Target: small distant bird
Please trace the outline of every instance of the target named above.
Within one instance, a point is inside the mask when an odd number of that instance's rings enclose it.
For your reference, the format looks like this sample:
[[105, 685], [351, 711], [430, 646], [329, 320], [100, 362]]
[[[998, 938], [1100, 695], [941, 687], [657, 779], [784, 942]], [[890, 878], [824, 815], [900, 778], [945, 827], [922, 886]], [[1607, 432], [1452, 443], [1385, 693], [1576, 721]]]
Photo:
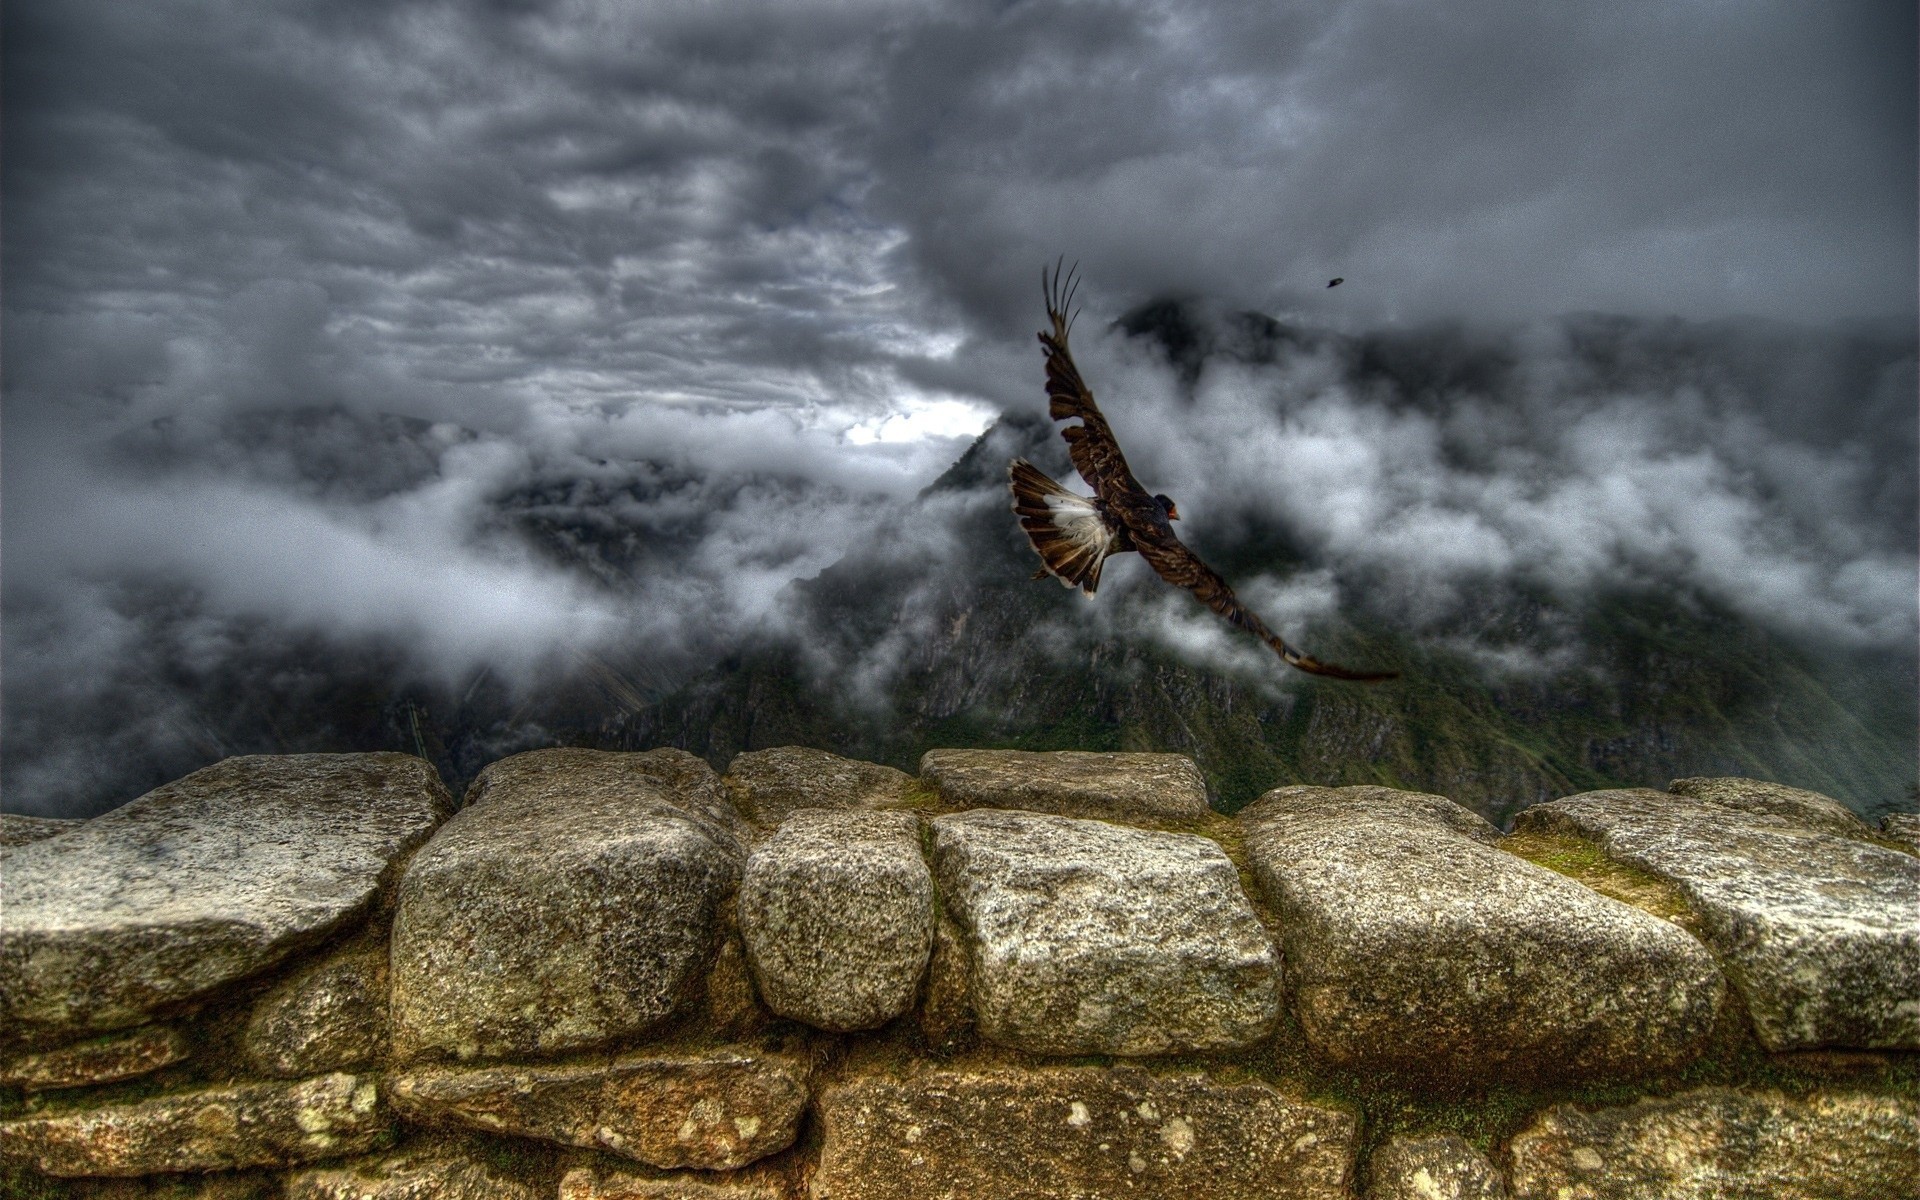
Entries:
[[1337, 287], [1344, 282], [1344, 277], [1336, 277], [1331, 279], [1326, 286], [1329, 288]]
[[1395, 677], [1393, 672], [1359, 672], [1317, 660], [1293, 648], [1237, 600], [1229, 585], [1179, 540], [1169, 525], [1180, 517], [1174, 501], [1166, 495], [1150, 495], [1133, 476], [1109, 426], [1080, 375], [1068, 349], [1069, 308], [1078, 285], [1070, 273], [1063, 285], [1057, 263], [1050, 274], [1043, 269], [1043, 291], [1051, 329], [1038, 335], [1045, 350], [1050, 416], [1057, 421], [1078, 418], [1081, 423], [1061, 429], [1076, 470], [1096, 492], [1091, 498], [1074, 494], [1021, 458], [1008, 468], [1015, 512], [1044, 566], [1035, 579], [1051, 574], [1068, 587], [1079, 586], [1088, 597], [1096, 593], [1104, 560], [1116, 553], [1138, 552], [1165, 581], [1187, 590], [1230, 623], [1261, 638], [1287, 663], [1305, 672], [1367, 683]]

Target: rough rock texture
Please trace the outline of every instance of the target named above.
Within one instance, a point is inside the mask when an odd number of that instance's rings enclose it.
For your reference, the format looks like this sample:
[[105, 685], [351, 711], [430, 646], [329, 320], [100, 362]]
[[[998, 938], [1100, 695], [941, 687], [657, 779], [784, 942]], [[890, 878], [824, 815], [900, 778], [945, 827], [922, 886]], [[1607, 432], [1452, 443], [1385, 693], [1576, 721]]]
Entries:
[[0, 903], [7, 915], [0, 933], [0, 1022], [44, 1029], [109, 1029], [141, 1023], [150, 1012], [267, 968], [364, 911], [395, 862], [425, 840], [452, 804], [431, 765], [410, 755], [377, 754], [232, 757], [163, 787], [60, 836], [9, 849], [0, 876]]
[[74, 1180], [66, 1185], [73, 1200], [283, 1200], [283, 1191], [277, 1175], [260, 1172], [176, 1175], [120, 1179]]
[[948, 908], [966, 935], [971, 959], [973, 1008], [980, 1033], [989, 1040], [1042, 1053], [1147, 1055], [1245, 1047], [1267, 1037], [1278, 1015], [1279, 967], [1275, 949], [1241, 889], [1236, 869], [1218, 845], [1204, 838], [1126, 828], [1095, 821], [1017, 812], [975, 810], [934, 820], [936, 868]]
[[1251, 865], [1279, 911], [1295, 1010], [1315, 1052], [1344, 1066], [1438, 1074], [1454, 1080], [1494, 1081], [1638, 1074], [1684, 1063], [1702, 1050], [1724, 995], [1724, 983], [1708, 951], [1682, 929], [1482, 843], [1492, 827], [1441, 798], [1369, 787], [1292, 787], [1272, 790], [1241, 813]]
[[360, 1153], [375, 1147], [390, 1130], [375, 1080], [342, 1073], [294, 1083], [254, 1083], [165, 1096], [139, 1102], [0, 1123], [0, 1162], [24, 1164], [54, 1176], [126, 1176], [291, 1165]]
[[137, 1077], [184, 1060], [190, 1052], [183, 1038], [172, 1027], [150, 1026], [130, 1031], [108, 1035], [58, 1049], [17, 1055], [0, 1064], [0, 1085], [35, 1091], [101, 1084]]
[[0, 813], [0, 848], [19, 846], [39, 841], [79, 828], [85, 822], [78, 820], [36, 817], [19, 814]]
[[1286, 1196], [1295, 1200], [1345, 1200], [1355, 1154], [1356, 1119], [1348, 1113], [1295, 1100], [1262, 1083], [1220, 1084], [1199, 1076], [1153, 1076], [1135, 1067], [925, 1072], [904, 1078], [863, 1077], [825, 1089], [818, 1106], [824, 1138], [811, 1192], [815, 1200], [1039, 1200], [1044, 1197], [1236, 1198]]
[[809, 1060], [799, 1055], [761, 1052], [741, 1047], [725, 1047], [697, 1054], [633, 1056], [587, 1065], [529, 1066], [418, 1072], [391, 1080], [393, 1104], [405, 1117], [425, 1123], [460, 1126], [604, 1150], [657, 1167], [734, 1168], [783, 1149], [792, 1143], [808, 1096]]
[[1858, 838], [1870, 836], [1872, 830], [1858, 815], [1839, 802], [1822, 794], [1771, 782], [1737, 777], [1697, 777], [1673, 780], [1668, 787], [1669, 794], [1695, 799], [1709, 806], [1752, 815], [1773, 816], [1794, 827]]
[[763, 1032], [773, 1018], [760, 1002], [746, 959], [744, 945], [736, 928], [730, 928], [722, 939], [706, 978], [706, 1015], [709, 1032], [719, 1041], [742, 1040]]
[[755, 849], [746, 866], [738, 900], [740, 930], [761, 998], [774, 1013], [828, 1030], [850, 1031], [877, 1027], [910, 1011], [926, 967], [933, 937], [934, 901], [932, 878], [920, 851], [921, 820], [914, 813], [802, 810], [795, 811], [772, 838]]
[[919, 1011], [919, 1023], [923, 1037], [934, 1050], [945, 1053], [956, 1049], [964, 1036], [972, 1030], [971, 971], [965, 935], [951, 919], [943, 915], [937, 921], [924, 992]]
[[405, 1152], [378, 1159], [298, 1172], [288, 1177], [284, 1200], [544, 1200], [548, 1194], [500, 1169], [461, 1154], [427, 1151]]
[[1129, 819], [1203, 816], [1209, 812], [1205, 780], [1194, 761], [1185, 755], [1154, 753], [1041, 752], [943, 749], [926, 752], [920, 763], [920, 776], [937, 789], [943, 802], [953, 807], [1016, 809], [1077, 816]]
[[786, 1180], [778, 1175], [750, 1170], [722, 1176], [682, 1174], [667, 1176], [642, 1175], [632, 1172], [588, 1167], [569, 1171], [562, 1179], [559, 1189], [559, 1200], [789, 1200], [793, 1193]]
[[[734, 804], [722, 779], [703, 758], [680, 749], [662, 748], [639, 753], [619, 754], [585, 750], [562, 750], [533, 752], [576, 757], [552, 761], [583, 763], [598, 757], [627, 760], [623, 770], [644, 774], [666, 790], [681, 807], [743, 839], [751, 830]], [[477, 780], [469, 789], [469, 800], [474, 799]]]
[[395, 1054], [405, 1059], [432, 1051], [465, 1059], [585, 1047], [640, 1032], [677, 1010], [715, 946], [720, 904], [737, 882], [744, 847], [725, 824], [706, 815], [719, 795], [717, 777], [693, 756], [672, 749], [630, 754], [568, 749], [533, 751], [494, 763], [473, 784], [467, 805], [415, 859], [402, 881], [392, 937], [392, 1034]]
[[1920, 813], [1889, 813], [1882, 818], [1880, 832], [1883, 837], [1896, 841], [1915, 854], [1920, 856]]
[[725, 783], [734, 804], [748, 819], [764, 827], [776, 827], [800, 809], [876, 809], [902, 803], [912, 781], [909, 775], [895, 768], [842, 757], [825, 751], [795, 746], [740, 753], [729, 764]]
[[1823, 1047], [1920, 1049], [1920, 859], [1876, 844], [1794, 825], [1776, 809], [1754, 812], [1649, 790], [1589, 792], [1527, 809], [1519, 815], [1517, 829], [1585, 837], [1599, 844], [1610, 857], [1659, 876], [1679, 889], [1698, 916], [1704, 936], [1741, 992], [1761, 1041], [1772, 1051]]
[[1507, 1191], [1498, 1169], [1458, 1135], [1434, 1135], [1418, 1137], [1397, 1137], [1371, 1154], [1367, 1169], [1367, 1200], [1507, 1200]]
[[1908, 1099], [1832, 1093], [1795, 1101], [1776, 1093], [1751, 1094], [1711, 1088], [1589, 1113], [1568, 1105], [1552, 1108], [1511, 1142], [1509, 1179], [1514, 1200], [1703, 1200], [1736, 1197], [1774, 1200], [1882, 1200], [1920, 1195], [1920, 1106]]
[[384, 941], [351, 946], [295, 971], [256, 1002], [242, 1039], [242, 1051], [252, 1069], [268, 1076], [294, 1078], [371, 1063], [383, 1053], [387, 1043], [388, 949]]

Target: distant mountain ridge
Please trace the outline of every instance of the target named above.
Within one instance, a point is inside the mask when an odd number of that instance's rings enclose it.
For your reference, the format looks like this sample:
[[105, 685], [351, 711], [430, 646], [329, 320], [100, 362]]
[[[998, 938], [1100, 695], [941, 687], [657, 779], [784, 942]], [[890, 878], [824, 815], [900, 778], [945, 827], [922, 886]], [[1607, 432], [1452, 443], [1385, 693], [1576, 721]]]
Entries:
[[[811, 657], [844, 660], [913, 624], [885, 697], [858, 702], [808, 679], [807, 655], [769, 645], [712, 670], [608, 731], [611, 745], [680, 745], [722, 766], [734, 752], [788, 743], [816, 745], [912, 770], [923, 750], [941, 746], [1157, 750], [1190, 753], [1201, 763], [1218, 807], [1231, 812], [1278, 783], [1377, 784], [1443, 793], [1501, 823], [1526, 804], [1596, 787], [1655, 786], [1689, 775], [1741, 775], [1783, 782], [1837, 796], [1867, 815], [1913, 806], [1920, 717], [1916, 665], [1878, 652], [1799, 644], [1699, 595], [1629, 584], [1576, 606], [1519, 588], [1489, 588], [1453, 637], [1409, 637], [1384, 613], [1358, 607], [1344, 626], [1311, 630], [1310, 650], [1328, 658], [1401, 670], [1402, 679], [1374, 687], [1302, 678], [1271, 662], [1280, 686], [1197, 666], [1155, 644], [1090, 633], [1056, 636], [1083, 625], [1083, 601], [1052, 583], [1028, 580], [1036, 561], [1005, 509], [1006, 461], [1024, 455], [1064, 480], [1072, 474], [1052, 425], [1038, 412], [1005, 416], [921, 495], [909, 526], [947, 508], [964, 564], [910, 616], [901, 607], [925, 564], [876, 552], [796, 585], [799, 602], [827, 644], [810, 647]], [[1213, 317], [1168, 300], [1127, 313], [1117, 327], [1157, 346], [1189, 387], [1210, 355], [1257, 363], [1312, 340], [1333, 347], [1355, 373], [1396, 381], [1413, 404], [1453, 387], [1496, 388], [1512, 363], [1453, 332], [1361, 339], [1293, 329], [1257, 313]], [[1251, 529], [1210, 556], [1230, 578], [1301, 564], [1282, 531]], [[1456, 643], [1529, 656], [1570, 631], [1579, 655], [1562, 669], [1494, 674]], [[1619, 330], [1597, 317], [1582, 326], [1600, 370], [1620, 370]], [[1661, 343], [1671, 371], [1700, 370], [1677, 333]], [[1863, 352], [1856, 376], [1870, 377], [1874, 356]]]
[[[163, 755], [118, 758], [107, 805], [231, 753], [400, 749], [430, 757], [457, 792], [486, 762], [541, 745], [690, 749], [721, 769], [737, 752], [798, 743], [911, 770], [932, 747], [1176, 751], [1200, 762], [1216, 806], [1231, 812], [1279, 783], [1378, 784], [1445, 794], [1500, 823], [1525, 804], [1589, 789], [1728, 774], [1773, 780], [1835, 796], [1869, 817], [1915, 806], [1920, 670], [1911, 656], [1811, 644], [1768, 628], [1697, 592], [1633, 582], [1571, 602], [1510, 581], [1489, 581], [1448, 621], [1409, 631], [1388, 603], [1343, 583], [1339, 620], [1276, 625], [1319, 657], [1402, 671], [1402, 679], [1374, 688], [1298, 676], [1254, 645], [1239, 667], [1207, 666], [1144, 634], [1154, 603], [1192, 604], [1148, 579], [1112, 580], [1095, 603], [1030, 575], [1037, 563], [1009, 513], [1005, 464], [1022, 455], [1062, 480], [1072, 471], [1036, 392], [1033, 409], [1003, 416], [861, 550], [784, 593], [785, 628], [694, 651], [635, 646], [579, 654], [571, 671], [527, 695], [484, 670], [453, 687], [417, 681], [400, 646], [334, 646], [320, 635], [268, 631], [219, 658], [190, 643], [191, 623], [155, 621], [165, 673], [139, 685], [166, 690], [174, 736]], [[1117, 326], [1192, 389], [1212, 361], [1259, 364], [1302, 349], [1332, 357], [1346, 377], [1410, 405], [1443, 405], [1453, 392], [1496, 393], [1525, 385], [1502, 346], [1449, 330], [1358, 337], [1291, 327], [1268, 317], [1163, 301], [1126, 314]], [[554, 563], [616, 594], [643, 573], [671, 572], [703, 528], [636, 523], [634, 499], [689, 486], [686, 466], [629, 462], [582, 481], [537, 478], [494, 500], [497, 518]], [[383, 452], [378, 491], [432, 472], [430, 445], [462, 434], [407, 422], [395, 449], [385, 424], [296, 415], [248, 437], [284, 437], [326, 470]], [[1622, 381], [1696, 378], [1725, 370], [1677, 330], [1628, 337], [1616, 322], [1576, 321], [1577, 369]], [[1207, 559], [1231, 579], [1287, 578], [1313, 564], [1287, 528], [1246, 522], [1195, 529]], [[1831, 351], [1868, 406], [1859, 421], [1903, 421], [1870, 381], [1909, 362], [1892, 347], [1865, 344]], [[146, 612], [191, 611], [189, 601], [156, 592]], [[1778, 395], [1771, 420], [1801, 419]], [[8, 807], [33, 811], [33, 799], [10, 791]], [[760, 482], [803, 496], [802, 482]]]
[[[1094, 638], [1080, 661], [1065, 661], [1024, 635], [1039, 623], [1074, 620], [1081, 600], [1049, 582], [1032, 582], [1018, 545], [989, 533], [1003, 515], [989, 507], [979, 515], [979, 583], [949, 593], [923, 623], [935, 636], [913, 645], [883, 709], [867, 711], [808, 687], [804, 664], [790, 647], [768, 646], [715, 668], [606, 732], [608, 746], [676, 745], [722, 765], [736, 752], [790, 743], [813, 745], [910, 769], [924, 750], [944, 746], [1156, 750], [1192, 753], [1207, 775], [1216, 805], [1229, 812], [1280, 783], [1377, 784], [1443, 793], [1499, 822], [1528, 803], [1603, 786], [1657, 786], [1690, 774], [1739, 774], [1824, 791], [1872, 816], [1901, 806], [1914, 779], [1913, 703], [1897, 664], [1826, 660], [1695, 599], [1622, 592], [1580, 615], [1582, 639], [1605, 656], [1597, 668], [1490, 686], [1466, 655], [1415, 643], [1374, 622], [1313, 639], [1315, 653], [1401, 670], [1403, 679], [1373, 687], [1314, 680], [1274, 696], [1246, 680], [1196, 667], [1157, 647]], [[836, 629], [850, 644], [886, 636], [894, 595], [870, 588], [871, 569], [847, 563], [799, 587], [818, 627]], [[1022, 423], [989, 432], [930, 492], [959, 488]], [[1524, 631], [1550, 604], [1534, 598], [1488, 620]]]

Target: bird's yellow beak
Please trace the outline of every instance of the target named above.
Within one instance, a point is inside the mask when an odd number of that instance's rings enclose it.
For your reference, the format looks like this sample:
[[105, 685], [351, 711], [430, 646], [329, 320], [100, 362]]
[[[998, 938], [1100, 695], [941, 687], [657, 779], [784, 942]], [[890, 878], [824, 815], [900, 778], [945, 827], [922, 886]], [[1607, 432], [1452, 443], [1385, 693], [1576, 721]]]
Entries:
[[1170, 504], [1168, 508], [1168, 517], [1169, 521], [1176, 521], [1180, 519], [1176, 505]]

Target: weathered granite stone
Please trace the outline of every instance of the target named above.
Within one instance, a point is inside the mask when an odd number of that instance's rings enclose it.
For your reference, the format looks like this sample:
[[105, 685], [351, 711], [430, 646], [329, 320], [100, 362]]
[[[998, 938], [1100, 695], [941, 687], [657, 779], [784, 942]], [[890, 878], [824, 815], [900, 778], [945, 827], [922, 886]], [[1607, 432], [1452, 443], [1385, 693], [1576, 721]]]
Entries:
[[[659, 748], [620, 756], [627, 760], [624, 770], [646, 774], [668, 792], [677, 805], [724, 828], [738, 837], [744, 837], [751, 831], [735, 804], [724, 781], [705, 760], [689, 752], [675, 748]], [[591, 756], [604, 752], [577, 750], [537, 752]]]
[[50, 838], [79, 828], [85, 822], [78, 820], [36, 817], [20, 814], [0, 813], [0, 848], [20, 846]]
[[719, 908], [738, 878], [744, 848], [725, 825], [681, 804], [691, 787], [710, 798], [708, 783], [679, 751], [626, 754], [568, 749], [527, 752], [490, 765], [470, 789], [468, 805], [415, 858], [402, 881], [391, 942], [392, 1034], [394, 1053], [404, 1059], [432, 1052], [467, 1059], [591, 1046], [642, 1031], [678, 1010], [716, 943]]
[[774, 1013], [825, 1029], [843, 1032], [877, 1027], [910, 1011], [925, 971], [933, 937], [934, 901], [932, 878], [920, 851], [920, 817], [911, 813], [801, 809], [789, 816], [772, 838], [755, 848], [744, 871], [738, 906], [741, 933], [760, 996]]
[[1279, 967], [1275, 949], [1241, 889], [1236, 869], [1218, 845], [1204, 838], [1134, 829], [1090, 820], [984, 809], [941, 817], [933, 822], [937, 873], [949, 910], [967, 936], [972, 976], [972, 1004], [980, 1034], [992, 1041], [1041, 1053], [1145, 1055], [1240, 1048], [1266, 1038], [1278, 1016]]
[[1782, 1200], [1883, 1200], [1920, 1195], [1920, 1105], [1906, 1098], [1823, 1093], [1798, 1101], [1773, 1092], [1747, 1093], [1709, 1087], [1671, 1098], [1646, 1100], [1630, 1106], [1589, 1112], [1568, 1105], [1551, 1108], [1511, 1142], [1509, 1181], [1514, 1200], [1716, 1200], [1734, 1196]]
[[66, 1182], [67, 1194], [77, 1200], [282, 1200], [283, 1194], [278, 1176], [261, 1172], [223, 1173], [216, 1174], [151, 1176], [140, 1178], [75, 1180]]
[[971, 971], [965, 935], [949, 917], [942, 915], [937, 921], [919, 1019], [922, 1035], [936, 1052], [945, 1053], [955, 1050], [974, 1026], [971, 1000]]
[[292, 1165], [365, 1152], [383, 1140], [391, 1128], [374, 1079], [340, 1073], [294, 1083], [254, 1083], [162, 1096], [144, 1101], [0, 1123], [0, 1162], [23, 1164], [53, 1176], [127, 1176]]
[[422, 1123], [463, 1127], [600, 1149], [658, 1167], [737, 1168], [792, 1144], [808, 1095], [810, 1060], [800, 1055], [726, 1047], [695, 1054], [630, 1056], [588, 1065], [523, 1066], [416, 1072], [391, 1079], [392, 1102], [403, 1116]]
[[243, 1036], [241, 1049], [250, 1067], [262, 1074], [289, 1079], [373, 1063], [386, 1048], [388, 1022], [388, 948], [383, 941], [350, 946], [299, 969], [274, 987], [255, 1004]]
[[1838, 801], [1818, 793], [1771, 782], [1737, 777], [1698, 777], [1673, 780], [1668, 787], [1669, 794], [1695, 799], [1707, 805], [1755, 816], [1772, 816], [1793, 827], [1857, 838], [1871, 836], [1871, 829], [1859, 816]]
[[1741, 992], [1761, 1042], [1774, 1051], [1823, 1047], [1920, 1049], [1920, 859], [1869, 842], [1790, 825], [1776, 810], [1755, 814], [1647, 789], [1585, 793], [1527, 809], [1518, 816], [1517, 829], [1584, 837], [1598, 844], [1610, 857], [1660, 877], [1678, 888], [1698, 917], [1702, 934]]
[[1881, 837], [1897, 842], [1916, 855], [1920, 855], [1920, 813], [1889, 813], [1882, 817], [1880, 828]]
[[427, 838], [452, 803], [430, 764], [406, 754], [379, 753], [230, 757], [56, 837], [9, 849], [0, 876], [0, 1022], [44, 1029], [111, 1029], [140, 1023], [153, 1011], [264, 969], [364, 912], [395, 863]]
[[1495, 1166], [1458, 1135], [1432, 1135], [1417, 1137], [1398, 1136], [1372, 1153], [1367, 1168], [1367, 1200], [1508, 1200], [1503, 1179]]
[[126, 1032], [111, 1034], [56, 1049], [15, 1055], [0, 1065], [0, 1084], [35, 1091], [103, 1084], [138, 1077], [184, 1060], [190, 1051], [177, 1030], [161, 1026], [148, 1026]]
[[1136, 1067], [929, 1071], [902, 1078], [860, 1077], [825, 1089], [817, 1106], [824, 1137], [811, 1193], [815, 1200], [970, 1200], [974, 1198], [1207, 1197], [1211, 1200], [1282, 1196], [1303, 1200], [1345, 1200], [1355, 1157], [1356, 1119], [1349, 1113], [1296, 1100], [1262, 1083], [1222, 1084], [1198, 1075], [1154, 1076]]
[[1204, 816], [1210, 812], [1205, 781], [1195, 762], [1185, 755], [1153, 753], [1042, 752], [938, 749], [927, 752], [920, 762], [920, 774], [950, 807], [997, 808], [1124, 820]]
[[1683, 1064], [1702, 1050], [1724, 995], [1724, 981], [1706, 949], [1680, 928], [1455, 831], [1481, 823], [1469, 813], [1439, 814], [1445, 799], [1372, 787], [1288, 787], [1271, 791], [1242, 812], [1249, 861], [1278, 911], [1296, 1012], [1312, 1050], [1342, 1066], [1398, 1070], [1465, 1081], [1538, 1080], [1639, 1074]]
[[878, 809], [903, 802], [912, 778], [896, 768], [845, 758], [825, 751], [792, 745], [737, 754], [729, 765], [725, 782], [735, 805], [748, 819], [764, 827], [776, 827], [800, 809]]
[[719, 1176], [683, 1173], [664, 1176], [584, 1166], [568, 1172], [561, 1180], [558, 1200], [789, 1200], [794, 1194], [786, 1180], [777, 1174], [750, 1169]]
[[760, 1002], [747, 961], [744, 945], [736, 928], [730, 928], [723, 937], [713, 962], [706, 975], [706, 1014], [711, 1036], [722, 1041], [744, 1040], [763, 1031], [773, 1018]]
[[547, 1193], [487, 1163], [462, 1154], [431, 1150], [420, 1152], [404, 1152], [377, 1159], [296, 1172], [287, 1178], [285, 1200], [543, 1200]]

